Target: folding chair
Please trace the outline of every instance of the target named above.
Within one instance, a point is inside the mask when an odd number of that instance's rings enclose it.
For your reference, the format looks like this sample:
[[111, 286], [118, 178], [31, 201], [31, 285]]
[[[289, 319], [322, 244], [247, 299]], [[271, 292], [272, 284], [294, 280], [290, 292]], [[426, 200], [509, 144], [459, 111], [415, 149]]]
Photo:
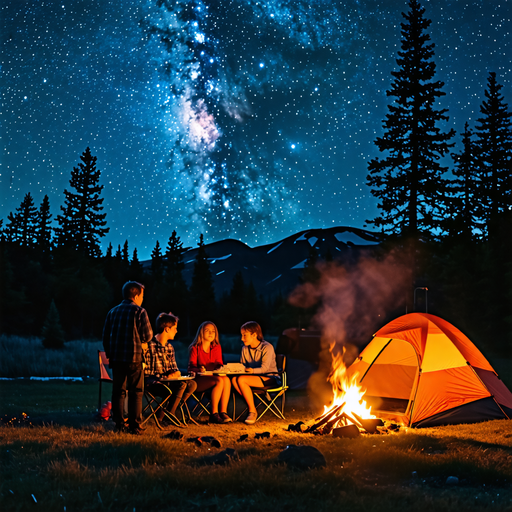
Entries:
[[[153, 418], [158, 428], [162, 430], [164, 429], [158, 418], [158, 413], [162, 410], [165, 417], [174, 425], [178, 427], [183, 426], [179, 419], [174, 415], [167, 411], [165, 407], [168, 401], [172, 398], [173, 394], [172, 390], [168, 386], [161, 382], [153, 384], [148, 384], [145, 381], [144, 390], [144, 397], [146, 401], [146, 404], [142, 412], [143, 417], [142, 426], [152, 418]], [[156, 394], [154, 386], [161, 386], [168, 394], [164, 397]]]
[[[200, 393], [198, 397], [194, 392], [189, 399], [195, 400], [195, 404], [190, 411], [190, 415], [195, 414], [196, 417], [200, 417], [203, 413], [210, 414], [208, 407], [211, 402], [210, 398], [211, 394], [211, 389], [208, 389]], [[204, 402], [206, 398], [206, 405]]]
[[99, 392], [98, 411], [100, 411], [102, 404], [102, 398], [101, 400], [102, 392], [102, 382], [108, 382], [112, 383], [112, 378], [110, 374], [108, 369], [109, 361], [104, 351], [98, 350], [98, 355], [100, 375], [99, 380], [98, 378], [99, 384]]
[[[261, 411], [257, 417], [258, 421], [267, 411], [271, 411], [277, 418], [285, 419], [284, 413], [285, 399], [285, 394], [288, 389], [286, 373], [285, 369], [286, 365], [286, 356], [279, 353], [276, 357], [276, 363], [279, 376], [281, 380], [281, 385], [267, 386], [260, 388], [252, 388], [254, 396], [258, 401], [255, 400], [256, 409]], [[235, 418], [237, 420], [247, 412], [247, 407], [245, 410]], [[281, 397], [281, 404], [279, 408], [277, 401]], [[233, 402], [235, 398], [233, 395]]]
[[[144, 418], [141, 425], [143, 425], [153, 418], [158, 428], [162, 430], [164, 429], [158, 418], [158, 414], [162, 409], [164, 417], [168, 419], [174, 426], [179, 427], [187, 426], [187, 419], [197, 425], [197, 422], [193, 419], [187, 404], [182, 402], [179, 406], [181, 420], [175, 415], [166, 410], [165, 406], [172, 397], [173, 393], [171, 389], [163, 382], [157, 382], [159, 383], [149, 385], [145, 384], [144, 389], [144, 396], [146, 403], [142, 413]], [[152, 392], [151, 389], [155, 385], [162, 386], [167, 393], [166, 397], [162, 397], [155, 393], [154, 388]], [[197, 400], [194, 395], [191, 396]]]

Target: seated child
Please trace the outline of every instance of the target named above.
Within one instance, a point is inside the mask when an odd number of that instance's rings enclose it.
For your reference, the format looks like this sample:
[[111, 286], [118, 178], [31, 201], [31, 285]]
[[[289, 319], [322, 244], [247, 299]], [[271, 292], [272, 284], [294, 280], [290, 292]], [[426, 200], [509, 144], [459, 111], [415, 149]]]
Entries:
[[[269, 385], [277, 384], [279, 378], [276, 363], [275, 353], [273, 345], [263, 339], [262, 331], [260, 325], [254, 321], [250, 321], [241, 326], [241, 337], [243, 344], [240, 362], [246, 367], [246, 374], [234, 377], [233, 380], [233, 385], [246, 401], [248, 409], [248, 415], [244, 422], [247, 424], [254, 424], [257, 417], [257, 413], [252, 388], [262, 388]], [[271, 375], [275, 372], [275, 376]]]
[[[228, 423], [232, 421], [227, 412], [227, 408], [231, 391], [231, 383], [229, 377], [225, 376], [211, 375], [200, 375], [202, 374], [216, 370], [223, 366], [222, 351], [219, 339], [218, 329], [214, 323], [207, 321], [200, 325], [195, 338], [189, 348], [189, 359], [188, 368], [189, 372], [196, 372], [197, 391], [200, 392], [211, 389], [211, 406], [210, 423]], [[219, 411], [219, 401], [220, 403], [220, 414]]]
[[[158, 382], [160, 378], [173, 378], [180, 377], [181, 373], [177, 367], [174, 348], [170, 342], [176, 336], [178, 318], [172, 314], [162, 313], [156, 318], [155, 330], [156, 334], [148, 345], [148, 349], [145, 355], [146, 360], [145, 375], [146, 379], [145, 384], [151, 393], [164, 397], [168, 396], [168, 390]], [[196, 388], [196, 383], [193, 379], [186, 381], [166, 381], [165, 384], [172, 392], [172, 396], [165, 405], [165, 409], [174, 416], [180, 401], [186, 402]], [[161, 408], [157, 413], [157, 418], [160, 422], [164, 417], [164, 412]]]

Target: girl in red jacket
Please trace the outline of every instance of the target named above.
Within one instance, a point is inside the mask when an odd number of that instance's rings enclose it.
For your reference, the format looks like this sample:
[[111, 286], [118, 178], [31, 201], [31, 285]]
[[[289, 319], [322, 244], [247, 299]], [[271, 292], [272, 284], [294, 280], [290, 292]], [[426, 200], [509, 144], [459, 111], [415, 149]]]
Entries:
[[231, 392], [231, 384], [230, 380], [227, 376], [213, 375], [212, 372], [223, 366], [222, 350], [220, 344], [218, 330], [215, 324], [209, 321], [201, 323], [195, 338], [189, 348], [189, 355], [188, 372], [196, 372], [197, 392], [202, 392], [211, 389], [211, 406], [210, 423], [228, 423], [232, 421], [227, 412], [227, 408]]

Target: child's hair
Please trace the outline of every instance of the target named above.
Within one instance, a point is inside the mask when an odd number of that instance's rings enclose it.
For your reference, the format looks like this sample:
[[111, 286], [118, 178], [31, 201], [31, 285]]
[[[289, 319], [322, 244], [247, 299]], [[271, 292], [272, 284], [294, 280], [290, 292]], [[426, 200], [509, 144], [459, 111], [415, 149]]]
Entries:
[[142, 284], [135, 281], [127, 281], [123, 286], [122, 291], [123, 299], [128, 300], [133, 300], [136, 296], [141, 294], [145, 287]]
[[179, 318], [171, 313], [160, 313], [157, 317], [155, 324], [155, 329], [157, 334], [162, 333], [166, 327], [171, 327], [178, 323]]
[[209, 321], [204, 321], [199, 327], [195, 337], [189, 348], [202, 344], [204, 337], [204, 330], [207, 325], [212, 325], [215, 330], [215, 338], [211, 344], [213, 346], [220, 344], [218, 331], [217, 327], [213, 322]]
[[244, 330], [248, 331], [257, 335], [257, 338], [260, 342], [263, 341], [263, 337], [262, 330], [260, 326], [257, 322], [253, 321], [248, 321], [241, 326], [241, 331]]

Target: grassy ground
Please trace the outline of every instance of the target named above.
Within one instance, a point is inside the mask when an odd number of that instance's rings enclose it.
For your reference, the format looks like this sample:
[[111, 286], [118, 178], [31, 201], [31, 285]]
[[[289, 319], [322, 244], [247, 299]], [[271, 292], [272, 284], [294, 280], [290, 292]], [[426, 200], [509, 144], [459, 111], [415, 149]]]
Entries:
[[[157, 512], [167, 510], [194, 511], [297, 511], [320, 512], [337, 510], [358, 511], [455, 511], [471, 510], [512, 511], [512, 421], [501, 420], [477, 424], [414, 430], [402, 428], [399, 432], [387, 435], [363, 435], [354, 440], [287, 432], [288, 423], [312, 420], [318, 412], [310, 406], [307, 395], [302, 392], [289, 392], [286, 408], [286, 422], [267, 415], [252, 427], [242, 424], [188, 426], [181, 440], [169, 439], [151, 423], [142, 437], [114, 434], [112, 423], [100, 423], [94, 420], [98, 398], [98, 382], [71, 383], [19, 380], [0, 382], [0, 408], [5, 423], [0, 428], [0, 504], [2, 511], [42, 510], [91, 511], [108, 510]], [[327, 462], [326, 468], [303, 471], [293, 470], [277, 462], [278, 454], [290, 444], [312, 445], [322, 452]], [[235, 449], [239, 458], [226, 465], [208, 465], [208, 457], [227, 448]], [[200, 447], [187, 439], [205, 435], [214, 436], [221, 444], [220, 449], [204, 442]], [[257, 439], [255, 434], [268, 431], [271, 437]], [[459, 482], [449, 485], [446, 479], [451, 476], [457, 477]], [[14, 417], [15, 421], [6, 426], [5, 419]], [[249, 435], [246, 441], [239, 441], [243, 433]], [[104, 392], [104, 402], [110, 390], [109, 385]]]

